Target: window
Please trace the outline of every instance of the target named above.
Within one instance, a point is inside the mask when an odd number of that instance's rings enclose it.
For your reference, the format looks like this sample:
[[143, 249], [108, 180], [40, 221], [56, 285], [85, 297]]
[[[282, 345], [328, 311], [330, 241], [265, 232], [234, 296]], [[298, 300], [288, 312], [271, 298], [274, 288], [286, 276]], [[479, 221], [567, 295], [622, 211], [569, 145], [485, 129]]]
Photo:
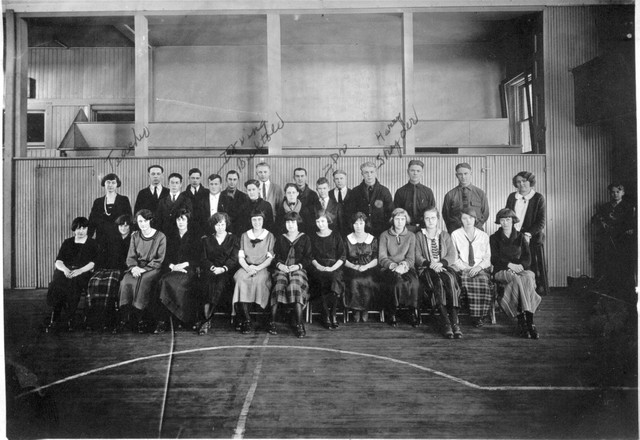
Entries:
[[29, 146], [36, 147], [40, 146], [44, 148], [45, 140], [45, 111], [29, 111], [27, 115], [27, 143]]
[[94, 122], [135, 122], [135, 110], [133, 105], [95, 105], [91, 107], [91, 120]]
[[504, 83], [504, 96], [506, 113], [509, 120], [510, 134], [510, 145], [521, 145], [523, 153], [532, 152], [531, 124], [533, 123], [532, 115], [532, 99], [533, 93], [532, 82], [532, 75], [523, 73]]

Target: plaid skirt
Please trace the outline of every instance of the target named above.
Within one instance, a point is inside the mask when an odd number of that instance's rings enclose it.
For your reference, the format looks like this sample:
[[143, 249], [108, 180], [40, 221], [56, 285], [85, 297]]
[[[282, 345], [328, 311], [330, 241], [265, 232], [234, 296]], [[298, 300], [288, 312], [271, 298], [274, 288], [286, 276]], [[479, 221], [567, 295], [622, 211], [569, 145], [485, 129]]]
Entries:
[[307, 274], [304, 269], [294, 271], [287, 274], [276, 268], [273, 275], [274, 281], [273, 292], [271, 298], [271, 306], [279, 303], [288, 304], [299, 303], [305, 306], [309, 298], [309, 287]]
[[493, 295], [493, 288], [489, 273], [484, 270], [480, 272], [474, 277], [470, 277], [467, 269], [459, 274], [462, 291], [462, 295], [466, 295], [468, 301], [470, 314], [472, 318], [482, 318], [487, 315], [492, 305]]
[[426, 267], [419, 277], [425, 290], [426, 299], [431, 303], [432, 307], [441, 306], [449, 306], [460, 308], [460, 290], [455, 273], [452, 269], [448, 268], [438, 274], [433, 270]]
[[502, 310], [508, 315], [515, 318], [519, 313], [526, 312], [535, 313], [541, 301], [541, 297], [536, 292], [535, 274], [532, 271], [526, 270], [518, 274], [504, 270], [495, 273], [495, 280], [504, 285], [504, 292], [499, 300]]
[[115, 324], [120, 283], [123, 271], [119, 270], [102, 269], [94, 273], [88, 283], [87, 298], [87, 303], [90, 305], [86, 313], [87, 325], [92, 328], [96, 329]]

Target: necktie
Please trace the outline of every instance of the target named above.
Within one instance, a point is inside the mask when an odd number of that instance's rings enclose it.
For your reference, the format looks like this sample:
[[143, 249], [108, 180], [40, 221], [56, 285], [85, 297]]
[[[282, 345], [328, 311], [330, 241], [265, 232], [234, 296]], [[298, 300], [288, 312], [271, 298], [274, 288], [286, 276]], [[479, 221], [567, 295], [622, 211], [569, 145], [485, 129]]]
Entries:
[[412, 209], [412, 218], [414, 222], [414, 223], [418, 223], [417, 196], [417, 185], [413, 185]]
[[473, 249], [472, 245], [473, 241], [467, 238], [468, 243], [469, 247], [468, 256], [468, 262], [469, 266], [473, 267], [475, 263], [475, 261]]
[[470, 188], [464, 187], [462, 189], [462, 200], [463, 208], [465, 208], [469, 207], [469, 197], [468, 193]]
[[341, 205], [343, 202], [342, 191], [340, 190], [338, 190], [338, 201]]
[[369, 201], [371, 201], [373, 190], [373, 186], [369, 186], [368, 189], [368, 195]]
[[325, 199], [321, 199], [321, 205], [323, 210], [327, 209], [326, 208], [326, 201]]
[[176, 196], [174, 195], [172, 195], [172, 202], [175, 202], [176, 198]]
[[154, 186], [154, 189], [153, 194], [156, 199], [158, 198], [158, 190], [157, 186]]
[[266, 184], [264, 181], [262, 184], [262, 198], [266, 200]]
[[434, 260], [439, 260], [439, 249], [435, 238], [431, 238], [433, 239], [430, 239], [431, 243], [431, 254]]

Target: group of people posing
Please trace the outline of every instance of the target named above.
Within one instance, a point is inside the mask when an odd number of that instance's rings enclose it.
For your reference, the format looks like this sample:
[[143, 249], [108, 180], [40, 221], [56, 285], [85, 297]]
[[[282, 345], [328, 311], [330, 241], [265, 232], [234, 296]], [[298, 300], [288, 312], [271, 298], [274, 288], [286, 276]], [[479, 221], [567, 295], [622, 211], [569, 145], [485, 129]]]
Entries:
[[[210, 333], [213, 313], [218, 306], [230, 306], [236, 329], [247, 334], [256, 330], [250, 312], [257, 307], [270, 311], [265, 327], [270, 334], [277, 334], [278, 305], [290, 306], [293, 330], [299, 338], [306, 335], [303, 313], [309, 301], [316, 299], [322, 304], [322, 325], [329, 330], [339, 327], [336, 315], [339, 304], [352, 312], [354, 322], [368, 321], [369, 310], [385, 310], [390, 325], [397, 326], [399, 309], [406, 307], [409, 324], [418, 326], [420, 304], [426, 301], [440, 313], [442, 333], [446, 338], [463, 338], [458, 312], [462, 304], [468, 304], [473, 326], [480, 327], [493, 304], [495, 283], [499, 286], [498, 300], [506, 315], [517, 319], [519, 335], [536, 340], [539, 336], [532, 317], [548, 287], [544, 254], [545, 198], [533, 189], [536, 176], [524, 170], [513, 177], [514, 191], [494, 219], [501, 227], [491, 237], [482, 229], [489, 216], [486, 194], [471, 183], [472, 169], [466, 162], [455, 166], [459, 184], [445, 195], [442, 210], [438, 210], [432, 190], [421, 183], [425, 164], [413, 159], [408, 164], [409, 182], [396, 191], [395, 197], [378, 181], [376, 164], [367, 161], [360, 166], [363, 182], [349, 190], [345, 171], [333, 172], [334, 189], [325, 177], [317, 180], [314, 192], [307, 183], [307, 170], [295, 168], [292, 182], [282, 188], [270, 180], [270, 166], [264, 162], [256, 165], [256, 179], [245, 180], [246, 193], [238, 188], [240, 173], [229, 170], [224, 179], [218, 173], [208, 176], [208, 190], [202, 184], [202, 171], [191, 168], [187, 190], [182, 190], [183, 178], [178, 172], [168, 175], [168, 188], [162, 186], [163, 168], [157, 164], [148, 168], [150, 185], [139, 192], [132, 215], [130, 200], [116, 191], [122, 185], [118, 175], [108, 174], [101, 180], [106, 194], [95, 200], [89, 217], [77, 217], [71, 225], [74, 236], [62, 242], [46, 300], [52, 308], [48, 330], [71, 328], [82, 293], [87, 292], [86, 325], [94, 329], [164, 333], [171, 322], [192, 327], [199, 335]], [[441, 216], [446, 228], [440, 229]]]

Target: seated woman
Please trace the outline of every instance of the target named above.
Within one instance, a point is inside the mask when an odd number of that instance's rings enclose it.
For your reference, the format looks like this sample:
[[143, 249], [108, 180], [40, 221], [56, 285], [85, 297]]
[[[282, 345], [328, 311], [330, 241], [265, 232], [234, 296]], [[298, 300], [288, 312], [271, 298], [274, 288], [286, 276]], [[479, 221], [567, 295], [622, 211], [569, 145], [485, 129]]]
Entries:
[[268, 306], [272, 284], [269, 269], [274, 257], [274, 251], [275, 239], [272, 233], [263, 228], [265, 214], [260, 211], [253, 211], [251, 215], [252, 229], [243, 233], [240, 242], [240, 249], [238, 253], [238, 260], [240, 267], [234, 276], [235, 284], [232, 302], [237, 313], [242, 314], [242, 323], [240, 328], [243, 334], [248, 334], [254, 331], [249, 312], [250, 304], [255, 303], [264, 309]]
[[244, 184], [247, 191], [248, 199], [240, 209], [238, 217], [239, 224], [235, 227], [238, 235], [252, 228], [252, 225], [250, 220], [252, 212], [259, 211], [264, 212], [265, 218], [263, 228], [275, 233], [273, 218], [274, 220], [273, 208], [269, 202], [260, 197], [260, 181], [253, 179], [249, 179]]
[[321, 296], [323, 311], [323, 326], [327, 329], [335, 329], [339, 327], [336, 316], [338, 301], [343, 297], [345, 286], [343, 278], [342, 267], [346, 259], [346, 253], [343, 241], [338, 232], [330, 229], [333, 220], [330, 214], [320, 210], [316, 216], [316, 224], [318, 231], [311, 235], [312, 251], [312, 264], [310, 272], [312, 290]]
[[[94, 240], [88, 237], [89, 220], [84, 217], [77, 217], [72, 221], [71, 228], [74, 236], [64, 240], [57, 254], [54, 273], [47, 292], [47, 303], [52, 309], [51, 318], [46, 331], [53, 331], [59, 328], [61, 322], [65, 322], [68, 330], [73, 330], [73, 321], [82, 293], [86, 289], [98, 255], [98, 245]], [[61, 319], [63, 308], [65, 312], [65, 318]]]
[[443, 334], [448, 339], [454, 338], [458, 339], [462, 338], [458, 317], [460, 290], [455, 273], [451, 266], [457, 259], [456, 249], [448, 233], [437, 227], [440, 215], [436, 207], [430, 207], [425, 210], [423, 217], [425, 227], [418, 232], [416, 236], [417, 245], [416, 250], [416, 266], [419, 272], [419, 277], [426, 291], [430, 294], [431, 303], [439, 309], [441, 315]]
[[151, 227], [151, 222], [154, 216], [152, 212], [146, 209], [141, 209], [136, 213], [135, 217], [139, 230], [132, 234], [131, 241], [126, 262], [128, 269], [121, 281], [119, 294], [120, 302], [120, 321], [119, 328], [122, 329], [128, 322], [137, 323], [137, 331], [144, 334], [151, 329], [150, 322], [152, 318], [149, 306], [154, 305], [157, 300], [156, 285], [161, 275], [161, 267], [165, 257], [166, 249], [166, 238], [163, 233]]
[[199, 335], [206, 335], [210, 330], [213, 311], [223, 297], [225, 301], [231, 300], [231, 279], [238, 266], [238, 259], [239, 245], [237, 237], [226, 230], [231, 228], [229, 217], [226, 213], [218, 212], [210, 217], [209, 224], [213, 234], [202, 237], [202, 254], [200, 259], [201, 275], [203, 285], [204, 321], [197, 330]]
[[501, 226], [490, 238], [491, 258], [495, 280], [504, 285], [504, 291], [499, 300], [501, 307], [505, 313], [511, 317], [517, 317], [519, 333], [522, 337], [536, 339], [540, 338], [538, 332], [533, 322], [533, 316], [541, 301], [541, 297], [536, 292], [535, 274], [529, 270], [531, 260], [531, 256], [528, 243], [523, 233], [516, 230], [513, 225], [520, 221], [513, 210], [504, 207], [497, 213], [495, 222]]
[[[298, 187], [293, 183], [287, 183], [284, 188], [285, 197], [281, 205], [276, 209], [276, 233], [281, 234], [286, 233], [284, 217], [288, 212], [297, 212], [302, 219], [302, 223], [300, 226], [300, 230], [308, 234], [315, 232], [315, 222], [313, 216], [309, 216], [308, 213], [307, 207], [303, 205], [302, 201], [298, 199], [299, 193]], [[314, 225], [310, 225], [313, 221]]]
[[491, 265], [491, 251], [489, 243], [489, 236], [483, 231], [475, 227], [475, 222], [478, 214], [473, 207], [462, 208], [461, 217], [462, 227], [454, 231], [451, 235], [452, 240], [457, 252], [457, 258], [452, 267], [458, 275], [463, 294], [466, 294], [468, 302], [473, 325], [478, 328], [484, 326], [484, 318], [488, 313], [493, 301], [491, 280], [488, 270]]
[[164, 275], [160, 278], [159, 287], [159, 302], [156, 306], [156, 316], [157, 324], [154, 334], [164, 333], [168, 329], [167, 322], [173, 314], [182, 324], [194, 322], [197, 300], [195, 293], [196, 270], [198, 266], [199, 254], [198, 237], [188, 228], [191, 220], [191, 212], [183, 207], [176, 215], [176, 222], [177, 230], [167, 237], [167, 249], [163, 267]]
[[118, 236], [106, 241], [106, 247], [101, 249], [100, 257], [97, 266], [99, 270], [95, 271], [89, 282], [87, 293], [90, 305], [87, 315], [87, 327], [91, 329], [114, 330], [117, 322], [118, 296], [121, 279], [127, 268], [126, 261], [130, 245], [132, 220], [130, 215], [121, 215], [115, 220], [118, 230]]
[[378, 295], [378, 284], [376, 278], [378, 262], [378, 242], [376, 238], [365, 231], [368, 219], [364, 213], [358, 212], [352, 216], [353, 232], [346, 237], [347, 254], [345, 264], [345, 275], [347, 287], [345, 298], [345, 307], [353, 311], [353, 322], [368, 322], [368, 312], [372, 307], [372, 302]]
[[274, 249], [275, 257], [274, 285], [271, 300], [272, 313], [268, 331], [272, 335], [277, 334], [276, 319], [278, 304], [293, 304], [295, 314], [296, 336], [300, 338], [306, 336], [306, 330], [303, 321], [303, 310], [309, 299], [307, 270], [311, 263], [311, 241], [308, 235], [298, 231], [302, 220], [298, 212], [288, 212], [284, 217], [287, 232], [277, 237]]
[[382, 268], [381, 275], [383, 288], [389, 291], [384, 294], [389, 314], [389, 325], [397, 327], [396, 313], [399, 306], [404, 305], [408, 307], [410, 312], [410, 322], [413, 327], [417, 327], [419, 322], [418, 317], [418, 305], [420, 284], [414, 267], [415, 263], [415, 251], [416, 239], [415, 234], [409, 231], [405, 226], [410, 223], [410, 218], [407, 212], [401, 208], [395, 208], [390, 221], [392, 227], [380, 235], [379, 256], [379, 263]]
[[521, 221], [513, 226], [523, 234], [528, 242], [531, 253], [531, 264], [530, 269], [536, 276], [537, 291], [541, 294], [546, 295], [549, 289], [544, 245], [545, 241], [546, 209], [546, 204], [544, 196], [533, 189], [536, 182], [535, 174], [525, 171], [521, 171], [513, 177], [512, 181], [517, 190], [509, 195], [505, 207], [514, 211]]

